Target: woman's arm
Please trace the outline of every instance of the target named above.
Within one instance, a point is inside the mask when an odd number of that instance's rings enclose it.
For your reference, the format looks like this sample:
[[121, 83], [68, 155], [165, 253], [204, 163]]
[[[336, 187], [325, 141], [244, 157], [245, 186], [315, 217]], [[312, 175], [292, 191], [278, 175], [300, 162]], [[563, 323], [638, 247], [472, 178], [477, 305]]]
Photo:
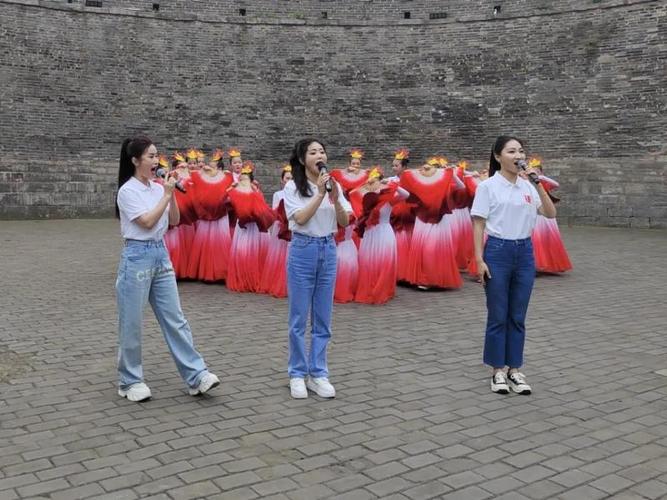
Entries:
[[474, 248], [474, 252], [477, 265], [478, 276], [483, 286], [485, 283], [485, 277], [491, 278], [489, 270], [483, 259], [483, 252], [484, 234], [486, 219], [477, 216], [473, 216], [473, 226]]
[[300, 225], [305, 225], [315, 214], [326, 194], [319, 191], [310, 201], [305, 207], [296, 211], [293, 216], [295, 222]]
[[[144, 229], [152, 229], [160, 219], [166, 209], [169, 202], [173, 200], [169, 215], [169, 223], [172, 225], [177, 225], [180, 218], [180, 214], [176, 203], [172, 196], [176, 180], [172, 178], [163, 183], [164, 193], [158, 204], [152, 209], [133, 220]], [[176, 222], [172, 224], [172, 210], [176, 210]]]
[[556, 218], [556, 208], [544, 187], [540, 183], [536, 187], [538, 193], [542, 204], [538, 211], [542, 215], [547, 218]]

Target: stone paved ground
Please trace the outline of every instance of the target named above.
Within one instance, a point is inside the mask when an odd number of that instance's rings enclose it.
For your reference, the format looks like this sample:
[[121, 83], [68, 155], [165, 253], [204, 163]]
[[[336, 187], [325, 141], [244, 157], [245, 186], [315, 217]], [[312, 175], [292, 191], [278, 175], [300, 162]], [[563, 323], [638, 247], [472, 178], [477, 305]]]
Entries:
[[392, 303], [379, 307], [349, 305], [336, 307], [330, 367], [339, 395], [335, 400], [290, 400], [286, 383], [286, 302], [265, 296], [231, 293], [222, 286], [193, 283], [180, 284], [183, 307], [191, 323], [197, 345], [224, 382], [210, 397], [194, 398], [187, 396], [151, 314], [146, 314], [145, 373], [155, 398], [144, 404], [131, 403], [116, 396], [114, 362], [116, 344], [114, 278], [120, 245], [115, 221], [0, 222], [0, 498], [73, 498], [348, 499], [527, 499], [667, 498], [667, 340], [665, 232], [574, 227], [563, 231], [576, 268], [566, 276], [545, 276], [538, 279], [529, 314], [526, 371], [536, 391], [531, 397], [490, 394], [487, 369], [480, 363], [484, 314], [481, 288], [469, 281], [461, 291], [423, 292], [401, 288]]

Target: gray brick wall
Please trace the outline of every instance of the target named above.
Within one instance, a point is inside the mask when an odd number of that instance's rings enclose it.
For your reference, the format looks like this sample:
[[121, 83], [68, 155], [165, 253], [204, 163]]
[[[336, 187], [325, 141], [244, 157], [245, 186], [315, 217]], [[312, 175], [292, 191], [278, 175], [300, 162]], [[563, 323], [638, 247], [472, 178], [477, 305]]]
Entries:
[[[0, 218], [102, 216], [111, 214], [119, 145], [124, 136], [140, 130], [152, 136], [162, 150], [194, 146], [240, 146], [259, 166], [259, 178], [270, 192], [277, 184], [277, 170], [298, 137], [311, 132], [326, 139], [334, 166], [343, 163], [347, 148], [359, 145], [367, 151], [368, 162], [387, 163], [393, 147], [409, 145], [416, 161], [435, 152], [483, 166], [495, 136], [504, 131], [526, 137], [530, 151], [544, 156], [549, 172], [562, 182], [560, 216], [574, 223], [667, 228], [665, 80], [661, 73], [667, 63], [667, 5], [654, 1], [400, 0], [285, 0], [233, 2], [207, 1], [103, 1], [103, 8], [85, 7], [83, 1], [0, 1], [0, 137]], [[448, 12], [447, 19], [428, 20], [431, 12]], [[500, 14], [493, 18], [493, 5], [502, 5]], [[161, 3], [159, 12], [152, 11], [152, 3]], [[411, 20], [401, 17], [409, 9]]]

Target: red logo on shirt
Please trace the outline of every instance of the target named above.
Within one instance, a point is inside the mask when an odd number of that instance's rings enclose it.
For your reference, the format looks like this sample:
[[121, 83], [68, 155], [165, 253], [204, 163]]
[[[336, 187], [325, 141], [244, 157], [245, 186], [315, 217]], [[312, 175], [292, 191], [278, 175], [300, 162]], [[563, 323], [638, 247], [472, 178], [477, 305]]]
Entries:
[[531, 204], [532, 203], [532, 199], [530, 195], [524, 195], [525, 199], [528, 204]]

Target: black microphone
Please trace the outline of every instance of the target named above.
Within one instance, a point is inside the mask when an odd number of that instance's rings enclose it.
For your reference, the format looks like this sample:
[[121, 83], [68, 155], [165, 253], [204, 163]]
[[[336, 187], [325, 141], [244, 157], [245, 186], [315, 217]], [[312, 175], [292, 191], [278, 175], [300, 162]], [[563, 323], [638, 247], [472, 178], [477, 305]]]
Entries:
[[[539, 185], [540, 181], [537, 175], [533, 172], [527, 175], [529, 176], [530, 180], [534, 185]], [[524, 160], [518, 160], [516, 164], [520, 169], [525, 171], [527, 167], [527, 162]]]
[[[328, 172], [328, 169], [325, 163], [320, 161], [316, 165], [320, 173], [324, 172]], [[327, 192], [331, 192], [332, 190], [332, 184], [330, 179], [326, 181], [325, 186]]]
[[[166, 170], [162, 168], [158, 168], [155, 172], [156, 176], [166, 180], [167, 176], [167, 172]], [[186, 189], [185, 188], [181, 183], [180, 181], [176, 181], [175, 188], [179, 190], [180, 192], [185, 193], [186, 193]]]

